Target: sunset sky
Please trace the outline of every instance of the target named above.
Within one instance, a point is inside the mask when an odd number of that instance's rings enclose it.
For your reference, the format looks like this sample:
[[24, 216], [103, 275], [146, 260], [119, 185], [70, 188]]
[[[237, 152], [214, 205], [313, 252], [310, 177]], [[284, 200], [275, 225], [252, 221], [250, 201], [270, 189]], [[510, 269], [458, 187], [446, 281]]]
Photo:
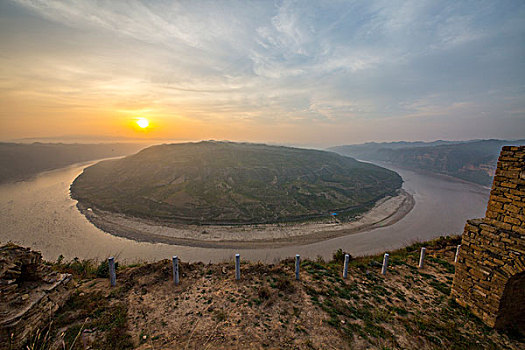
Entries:
[[[265, 142], [301, 145], [326, 146], [373, 141], [496, 138], [525, 138], [525, 1], [230, 1], [106, 1], [0, 0], [0, 141], [30, 138], [61, 138], [71, 140], [145, 139], [178, 141], [208, 139]], [[149, 119], [149, 126], [141, 130], [135, 122], [139, 118]]]

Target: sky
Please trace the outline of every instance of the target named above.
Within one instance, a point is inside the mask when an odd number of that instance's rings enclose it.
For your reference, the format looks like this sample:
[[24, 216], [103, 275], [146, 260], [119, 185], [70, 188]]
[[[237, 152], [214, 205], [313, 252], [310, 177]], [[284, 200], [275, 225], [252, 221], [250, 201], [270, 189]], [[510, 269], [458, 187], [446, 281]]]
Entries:
[[[184, 1], [0, 0], [0, 140], [36, 139], [165, 140], [179, 141], [208, 139], [318, 146], [329, 146], [373, 141], [460, 140], [483, 138], [517, 139], [525, 137], [525, 1], [471, 1], [369, 1], [206, 1], [192, 0]], [[141, 130], [135, 123], [138, 117], [149, 119], [150, 126]]]

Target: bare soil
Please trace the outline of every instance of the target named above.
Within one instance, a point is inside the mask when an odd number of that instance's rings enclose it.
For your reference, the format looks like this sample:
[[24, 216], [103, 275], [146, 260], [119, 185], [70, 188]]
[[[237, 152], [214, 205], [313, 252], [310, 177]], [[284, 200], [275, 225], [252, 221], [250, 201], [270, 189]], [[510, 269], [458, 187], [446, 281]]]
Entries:
[[411, 211], [415, 203], [414, 198], [406, 191], [400, 190], [397, 196], [383, 198], [372, 209], [349, 222], [341, 222], [336, 219], [311, 222], [279, 224], [249, 225], [194, 225], [176, 224], [132, 217], [120, 214], [88, 208], [79, 203], [78, 208], [95, 226], [108, 233], [118, 236], [139, 241], [203, 247], [244, 248], [257, 248], [307, 244], [346, 235], [362, 232], [394, 224]]
[[523, 336], [491, 329], [449, 297], [454, 271], [453, 259], [458, 237], [426, 242], [427, 251], [426, 266], [421, 270], [417, 268], [420, 243], [391, 253], [391, 264], [386, 275], [380, 275], [381, 256], [359, 258], [351, 260], [348, 279], [342, 279], [341, 251], [332, 262], [316, 261], [304, 261], [301, 265], [300, 280], [294, 280], [294, 260], [286, 260], [276, 265], [242, 262], [240, 282], [235, 280], [233, 263], [215, 264], [181, 264], [181, 283], [176, 287], [171, 277], [171, 262], [167, 260], [140, 266], [123, 268], [118, 271], [117, 287], [111, 288], [107, 279], [88, 279], [80, 281], [75, 294], [69, 303], [54, 316], [58, 326], [61, 320], [67, 324], [55, 335], [57, 344], [69, 337], [71, 343], [76, 334], [82, 334], [72, 348], [199, 349], [358, 349], [382, 348], [455, 349], [523, 349], [525, 345]]

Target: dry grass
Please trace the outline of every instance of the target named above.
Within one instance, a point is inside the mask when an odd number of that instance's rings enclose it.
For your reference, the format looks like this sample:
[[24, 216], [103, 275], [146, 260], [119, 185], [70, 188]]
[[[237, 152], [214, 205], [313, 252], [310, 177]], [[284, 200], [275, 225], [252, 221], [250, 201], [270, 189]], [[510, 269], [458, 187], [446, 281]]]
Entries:
[[[425, 244], [427, 251], [426, 268], [422, 271], [416, 269], [420, 244], [392, 253], [390, 267], [387, 276], [380, 275], [380, 256], [352, 259], [348, 279], [341, 279], [341, 262], [304, 261], [301, 266], [301, 281], [294, 280], [294, 262], [290, 259], [275, 265], [243, 264], [241, 281], [234, 280], [234, 264], [181, 264], [181, 284], [176, 287], [171, 279], [171, 265], [169, 261], [122, 269], [118, 275], [118, 287], [111, 289], [106, 279], [84, 280], [79, 287], [75, 302], [54, 315], [58, 323], [67, 316], [70, 325], [64, 325], [66, 334], [77, 334], [68, 328], [79, 327], [87, 311], [99, 310], [99, 316], [92, 316], [86, 327], [92, 332], [82, 341], [109, 348], [108, 338], [114, 337], [120, 341], [119, 348], [158, 349], [217, 349], [246, 348], [327, 349], [410, 348], [430, 349], [501, 348], [519, 349], [525, 346], [523, 339], [515, 339], [486, 327], [466, 309], [459, 306], [448, 297], [453, 277], [453, 260], [457, 237]], [[82, 349], [81, 341], [75, 344], [75, 348]]]

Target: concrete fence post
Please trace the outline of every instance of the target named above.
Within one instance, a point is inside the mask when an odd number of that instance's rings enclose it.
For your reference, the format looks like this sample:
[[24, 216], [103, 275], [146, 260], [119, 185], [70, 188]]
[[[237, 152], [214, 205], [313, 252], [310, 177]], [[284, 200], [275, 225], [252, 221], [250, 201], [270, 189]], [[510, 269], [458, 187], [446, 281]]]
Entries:
[[110, 277], [110, 282], [112, 287], [116, 286], [116, 279], [115, 264], [114, 257], [111, 257], [109, 258], [108, 259], [109, 273]]
[[344, 262], [343, 277], [345, 279], [346, 279], [348, 275], [348, 271], [349, 259], [350, 258], [349, 254], [345, 254]]
[[383, 262], [381, 273], [381, 274], [385, 275], [387, 271], [388, 262], [389, 258], [389, 254], [385, 252]]
[[421, 248], [419, 264], [419, 269], [422, 269], [424, 266], [424, 261], [426, 252], [426, 248], [424, 247]]
[[454, 261], [454, 263], [457, 263], [458, 259], [458, 257], [461, 245], [457, 245], [455, 256]]
[[174, 284], [177, 285], [179, 284], [179, 263], [178, 256], [174, 256], [172, 257], [173, 271], [173, 276]]
[[236, 254], [235, 257], [235, 274], [236, 280], [240, 280], [240, 254]]
[[295, 257], [295, 276], [296, 280], [298, 280], [300, 279], [299, 275], [300, 267], [300, 256], [298, 253]]

